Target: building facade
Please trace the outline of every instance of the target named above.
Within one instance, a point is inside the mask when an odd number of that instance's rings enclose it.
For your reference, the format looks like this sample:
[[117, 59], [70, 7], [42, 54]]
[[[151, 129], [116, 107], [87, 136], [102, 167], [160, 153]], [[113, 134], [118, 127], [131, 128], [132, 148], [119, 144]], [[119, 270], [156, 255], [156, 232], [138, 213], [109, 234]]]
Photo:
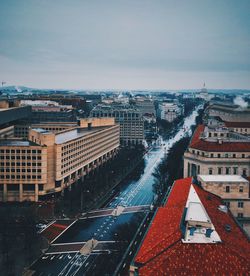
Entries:
[[55, 133], [41, 128], [31, 129], [29, 132], [29, 139], [25, 141], [16, 138], [0, 140], [0, 161], [1, 165], [0, 178], [0, 201], [22, 201], [26, 200], [33, 201], [37, 201], [43, 198], [43, 196], [53, 193], [61, 192], [66, 188], [70, 186], [78, 180], [84, 178], [89, 172], [102, 164], [115, 155], [119, 147], [119, 125], [115, 124], [114, 119], [109, 118], [103, 119], [82, 119], [79, 127], [68, 129]]
[[250, 175], [250, 140], [248, 136], [231, 131], [221, 122], [214, 124], [210, 122], [206, 125], [199, 125], [196, 130], [192, 138], [188, 148], [184, 154], [184, 177], [195, 176], [199, 174], [208, 175], [218, 174], [221, 175], [241, 175], [245, 177]]
[[90, 112], [90, 117], [97, 118], [105, 118], [114, 117], [116, 122], [120, 124], [120, 137], [122, 145], [135, 145], [142, 144], [144, 139], [144, 121], [142, 116], [140, 112], [136, 109], [129, 105], [121, 105], [117, 104], [111, 105], [107, 105], [101, 104], [103, 105], [98, 105]]
[[228, 122], [250, 122], [250, 109], [249, 107], [243, 108], [237, 105], [233, 104], [229, 104], [221, 102], [215, 102], [211, 101], [211, 102], [205, 110], [205, 116], [212, 117], [210, 116], [220, 117], [223, 121]]
[[207, 191], [217, 195], [222, 198], [226, 205], [230, 209], [232, 213], [235, 217], [240, 219], [244, 218], [246, 219], [250, 219], [250, 210], [249, 185], [249, 181], [241, 176], [235, 175], [199, 175], [198, 180], [203, 188]]
[[176, 119], [183, 114], [183, 108], [182, 106], [175, 103], [161, 102], [158, 107], [158, 111], [157, 114], [159, 119], [165, 120], [169, 122], [173, 122]]

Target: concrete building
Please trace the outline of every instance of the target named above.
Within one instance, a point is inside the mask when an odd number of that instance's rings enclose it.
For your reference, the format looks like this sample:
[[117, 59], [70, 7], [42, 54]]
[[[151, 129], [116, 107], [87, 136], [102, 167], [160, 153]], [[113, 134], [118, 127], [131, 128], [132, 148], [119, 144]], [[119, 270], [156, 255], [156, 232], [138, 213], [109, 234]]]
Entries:
[[250, 196], [249, 181], [241, 176], [235, 175], [198, 175], [198, 180], [200, 184], [205, 190], [217, 195], [222, 198], [225, 203], [235, 217], [241, 219], [241, 218], [250, 219], [250, 201], [249, 194]]
[[150, 115], [155, 117], [156, 116], [156, 112], [155, 108], [154, 101], [150, 99], [142, 97], [137, 97], [135, 100], [135, 105], [136, 107], [140, 112], [142, 116], [145, 115]]
[[218, 174], [225, 175], [242, 175], [246, 177], [250, 175], [250, 137], [231, 131], [221, 123], [221, 125], [215, 124], [214, 126], [211, 121], [206, 125], [200, 125], [198, 126], [184, 155], [184, 177], [191, 176], [196, 176], [197, 174], [208, 175]]
[[43, 196], [53, 193], [62, 192], [65, 188], [70, 186], [79, 179], [83, 179], [84, 176], [107, 160], [113, 157], [117, 152], [119, 145], [119, 125], [115, 124], [114, 119], [110, 118], [98, 119], [99, 118], [90, 119], [81, 119], [79, 127], [70, 128], [56, 133], [41, 128], [31, 129], [29, 132], [29, 140], [25, 141], [16, 138], [0, 140], [0, 201], [25, 201], [23, 200], [37, 201], [43, 198]]
[[223, 121], [228, 122], [250, 122], [250, 108], [246, 107], [244, 108], [234, 104], [228, 103], [218, 102], [214, 102], [212, 101], [204, 111], [205, 117], [212, 117], [210, 116], [216, 117], [220, 117]]
[[143, 118], [140, 112], [135, 108], [129, 105], [122, 105], [118, 104], [108, 105], [101, 104], [96, 106], [90, 113], [90, 117], [96, 118], [96, 117], [100, 118], [102, 117], [106, 118], [110, 117], [114, 117], [116, 122], [120, 124], [120, 137], [122, 145], [133, 145], [142, 144], [144, 137], [144, 123]]
[[13, 125], [16, 122], [22, 119], [26, 119], [26, 118], [30, 117], [31, 113], [31, 107], [29, 106], [25, 106], [27, 107], [22, 107], [0, 108], [0, 127], [1, 129], [5, 127]]
[[183, 114], [183, 107], [180, 105], [173, 102], [163, 102], [158, 105], [158, 110], [157, 114], [159, 119], [165, 120], [169, 122], [172, 122], [177, 118]]
[[60, 105], [56, 102], [48, 100], [34, 100], [36, 101], [28, 100], [21, 100], [20, 105], [23, 106], [32, 106], [32, 113], [28, 120], [29, 123], [51, 122], [69, 122], [76, 121], [76, 113], [74, 108], [70, 105]]
[[230, 212], [219, 197], [211, 193], [192, 183], [192, 178], [186, 178], [175, 181], [164, 206], [159, 207], [138, 249], [130, 267], [130, 275], [226, 275], [233, 274], [245, 275], [249, 274], [250, 268], [249, 258], [250, 254], [250, 245], [248, 237], [236, 222]]

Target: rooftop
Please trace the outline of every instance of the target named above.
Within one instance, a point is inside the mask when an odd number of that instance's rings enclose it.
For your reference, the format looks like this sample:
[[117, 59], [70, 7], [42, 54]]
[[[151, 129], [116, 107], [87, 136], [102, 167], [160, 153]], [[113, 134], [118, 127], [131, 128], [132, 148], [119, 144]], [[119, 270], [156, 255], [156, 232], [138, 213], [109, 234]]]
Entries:
[[241, 142], [243, 141], [235, 142], [230, 142], [224, 141], [221, 143], [209, 141], [207, 141], [201, 138], [202, 133], [203, 134], [205, 127], [205, 125], [198, 125], [198, 126], [195, 131], [191, 141], [189, 147], [205, 151], [216, 152], [250, 152], [250, 142]]
[[224, 122], [227, 127], [243, 128], [250, 128], [250, 122], [232, 122], [226, 121]]
[[35, 130], [35, 131], [40, 133], [43, 134], [47, 134], [51, 133], [51, 132], [45, 129], [41, 128], [36, 128], [32, 129]]
[[70, 141], [75, 139], [79, 139], [79, 138], [91, 133], [97, 132], [106, 128], [107, 127], [95, 127], [89, 130], [88, 128], [78, 128], [70, 130], [66, 130], [55, 135], [55, 143], [58, 144], [62, 144]]
[[217, 208], [223, 203], [220, 198], [194, 185], [193, 187], [199, 198], [202, 205], [205, 209], [208, 217], [211, 219], [212, 225], [221, 241], [213, 243], [203, 243], [199, 241], [193, 242], [184, 242], [183, 230], [181, 227], [187, 204], [191, 186], [192, 178], [186, 178], [175, 181], [165, 206], [158, 208], [157, 212], [135, 258], [135, 266], [138, 267], [139, 275], [204, 275], [211, 275], [234, 274], [245, 275], [249, 273], [250, 269], [250, 264], [249, 260], [250, 252], [250, 246], [249, 241], [243, 232], [236, 223], [230, 212], [225, 213]]
[[31, 141], [16, 140], [12, 140], [11, 139], [7, 140], [0, 140], [0, 146], [39, 146], [39, 145]]
[[239, 175], [199, 175], [199, 177], [202, 181], [209, 182], [241, 182], [249, 182], [246, 179]]

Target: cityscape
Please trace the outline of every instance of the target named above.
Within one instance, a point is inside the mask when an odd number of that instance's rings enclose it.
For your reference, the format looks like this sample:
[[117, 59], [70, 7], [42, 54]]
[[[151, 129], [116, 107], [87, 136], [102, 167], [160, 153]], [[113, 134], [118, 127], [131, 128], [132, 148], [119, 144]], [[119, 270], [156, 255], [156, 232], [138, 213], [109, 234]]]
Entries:
[[[201, 1], [192, 0], [189, 5], [182, 1], [107, 1], [105, 5], [103, 1], [14, 1], [0, 1], [1, 42], [0, 49], [0, 177], [0, 275], [14, 276], [135, 275], [250, 275], [250, 87], [249, 58], [250, 24], [247, 16], [250, 6], [248, 1]], [[238, 37], [232, 42], [232, 37], [237, 33]]]

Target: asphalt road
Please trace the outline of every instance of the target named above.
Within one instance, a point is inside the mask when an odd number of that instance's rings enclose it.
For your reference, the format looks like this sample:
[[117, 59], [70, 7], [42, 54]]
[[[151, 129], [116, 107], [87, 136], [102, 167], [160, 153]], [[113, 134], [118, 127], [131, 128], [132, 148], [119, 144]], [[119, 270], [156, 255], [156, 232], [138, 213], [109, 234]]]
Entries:
[[[136, 232], [140, 224], [148, 213], [148, 211], [136, 213], [123, 214], [117, 217], [113, 216], [108, 213], [105, 217], [101, 209], [96, 215], [89, 218], [81, 219], [76, 222], [59, 237], [54, 242], [54, 244], [64, 244], [83, 243], [93, 238], [99, 241], [107, 242], [117, 241], [117, 243], [110, 248], [107, 246], [105, 250], [93, 251], [89, 256], [82, 256], [79, 252], [75, 253], [66, 253], [62, 250], [53, 255], [48, 253], [32, 265], [31, 270], [35, 270], [35, 275], [71, 275], [112, 275], [120, 262], [129, 244]], [[144, 172], [138, 181], [131, 181], [122, 186], [120, 193], [113, 198], [107, 207], [112, 208], [119, 206], [127, 207], [132, 206], [149, 205], [153, 202], [154, 196], [152, 189], [154, 178], [152, 174], [157, 167], [164, 156], [173, 145], [176, 142], [186, 135], [191, 135], [191, 127], [195, 122], [196, 110], [190, 116], [185, 119], [184, 124], [174, 136], [174, 137], [166, 141], [159, 140], [155, 148], [149, 151], [145, 156], [145, 167]], [[122, 242], [124, 236], [127, 242]], [[138, 246], [134, 243], [133, 248]]]

